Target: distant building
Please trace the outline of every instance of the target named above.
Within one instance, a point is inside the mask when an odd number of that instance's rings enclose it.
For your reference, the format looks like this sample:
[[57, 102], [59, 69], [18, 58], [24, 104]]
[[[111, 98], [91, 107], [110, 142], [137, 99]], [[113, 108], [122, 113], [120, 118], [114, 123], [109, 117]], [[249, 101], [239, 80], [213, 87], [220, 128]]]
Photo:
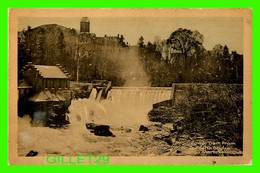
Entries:
[[79, 42], [84, 42], [88, 44], [86, 49], [93, 50], [99, 51], [97, 50], [105, 47], [106, 48], [119, 48], [119, 43], [120, 45], [121, 38], [119, 34], [116, 36], [109, 36], [105, 35], [104, 37], [97, 37], [95, 33], [91, 33], [90, 30], [90, 20], [87, 18], [89, 17], [82, 17], [80, 24]]
[[89, 66], [95, 66], [96, 60], [116, 54], [120, 51], [123, 52], [128, 45], [122, 41], [124, 41], [123, 36], [118, 34], [114, 36], [102, 35], [104, 36], [98, 36], [94, 33], [92, 33], [90, 28], [91, 22], [89, 18], [83, 17], [79, 23], [79, 30], [73, 28], [69, 28], [55, 24], [42, 25], [34, 28], [29, 28], [26, 30], [21, 31], [17, 33], [18, 45], [18, 60], [19, 64], [18, 67], [19, 73], [27, 61], [31, 61], [33, 64], [44, 65], [42, 64], [49, 65], [62, 64], [71, 75], [71, 80], [77, 80], [78, 76], [80, 81], [90, 81], [93, 79], [99, 79], [101, 74], [96, 75], [91, 71], [98, 71]]
[[88, 18], [89, 17], [83, 17], [80, 22], [80, 32], [85, 32], [89, 33], [90, 31], [90, 22]]
[[[101, 58], [103, 57], [107, 58], [109, 56], [116, 54], [123, 51], [125, 47], [129, 46], [123, 42], [123, 36], [118, 34], [117, 36], [110, 36], [104, 35], [104, 37], [98, 37], [95, 33], [91, 33], [90, 28], [90, 21], [87, 17], [83, 17], [81, 20], [80, 25], [80, 31], [78, 34], [77, 50], [76, 54], [77, 60], [77, 70], [72, 72], [73, 79], [76, 79], [76, 81], [89, 81], [89, 82], [94, 79], [98, 79], [102, 78], [101, 74], [100, 72], [98, 76], [97, 74], [97, 65], [96, 65]], [[95, 72], [91, 74], [91, 71], [95, 71]]]

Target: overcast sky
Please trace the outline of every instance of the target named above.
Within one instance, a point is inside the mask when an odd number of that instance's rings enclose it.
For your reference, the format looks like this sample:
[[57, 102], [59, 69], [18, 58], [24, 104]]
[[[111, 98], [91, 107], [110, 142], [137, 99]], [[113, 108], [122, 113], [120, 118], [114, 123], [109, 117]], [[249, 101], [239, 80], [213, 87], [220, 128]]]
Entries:
[[[153, 17], [139, 18], [136, 17], [132, 18], [127, 17], [121, 18], [103, 18], [90, 18], [90, 32], [94, 33], [98, 36], [104, 36], [105, 34], [109, 36], [117, 36], [117, 34], [124, 35], [125, 41], [130, 43], [131, 45], [135, 45], [137, 42], [139, 37], [143, 36], [146, 42], [148, 41], [153, 42], [155, 36], [159, 36], [162, 39], [167, 39], [173, 31], [179, 28], [186, 28], [192, 30], [198, 30], [204, 37], [204, 47], [209, 50], [212, 49], [215, 44], [220, 44], [224, 45], [226, 44], [231, 51], [235, 50], [239, 53], [243, 53], [243, 18], [175, 18], [171, 17], [167, 18], [157, 18]], [[80, 18], [43, 18], [28, 17], [24, 18], [19, 18], [18, 30], [26, 29], [28, 25], [33, 28], [41, 25], [48, 24], [56, 24], [75, 29], [79, 30], [80, 24]]]

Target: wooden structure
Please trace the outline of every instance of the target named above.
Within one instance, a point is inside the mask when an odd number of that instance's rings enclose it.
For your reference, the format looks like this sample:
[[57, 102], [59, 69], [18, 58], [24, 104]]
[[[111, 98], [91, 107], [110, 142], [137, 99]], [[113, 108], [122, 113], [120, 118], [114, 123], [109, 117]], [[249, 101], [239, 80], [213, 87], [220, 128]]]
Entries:
[[32, 63], [28, 63], [23, 69], [23, 76], [25, 78], [21, 81], [19, 81], [18, 92], [19, 90], [18, 110], [19, 116], [23, 116], [24, 114], [28, 114], [31, 116], [33, 124], [40, 124], [45, 126], [56, 125], [64, 124], [68, 120], [66, 114], [71, 103], [72, 95], [70, 88], [70, 82], [69, 80], [70, 76], [63, 67], [58, 64], [56, 66], [38, 65], [33, 65]]

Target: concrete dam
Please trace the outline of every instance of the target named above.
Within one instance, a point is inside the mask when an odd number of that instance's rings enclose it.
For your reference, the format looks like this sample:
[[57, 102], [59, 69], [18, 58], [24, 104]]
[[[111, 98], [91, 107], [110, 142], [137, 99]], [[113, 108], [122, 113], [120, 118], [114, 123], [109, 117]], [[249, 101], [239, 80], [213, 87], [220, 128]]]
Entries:
[[134, 125], [147, 124], [148, 122], [147, 114], [152, 108], [154, 104], [162, 101], [171, 99], [171, 95], [172, 89], [171, 87], [114, 87], [109, 91], [108, 91], [106, 99], [101, 99], [101, 97], [103, 90], [99, 90], [99, 91], [95, 88], [93, 88], [90, 94], [89, 98], [85, 98], [76, 100], [72, 100], [72, 104], [69, 108], [70, 113], [69, 114], [70, 121], [72, 124], [77, 123], [84, 123], [89, 122], [102, 123], [112, 125]]

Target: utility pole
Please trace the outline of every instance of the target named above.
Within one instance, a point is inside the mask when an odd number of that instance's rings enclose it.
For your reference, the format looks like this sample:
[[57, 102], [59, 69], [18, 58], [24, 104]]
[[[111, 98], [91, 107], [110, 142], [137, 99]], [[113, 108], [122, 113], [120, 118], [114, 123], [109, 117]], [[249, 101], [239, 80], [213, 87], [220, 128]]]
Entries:
[[77, 82], [79, 82], [79, 57], [77, 60]]
[[176, 98], [175, 100], [176, 94], [176, 89], [177, 85], [173, 83], [172, 84], [171, 97], [172, 103], [171, 101], [173, 107], [175, 103]]
[[89, 57], [88, 56], [88, 52], [86, 51], [82, 56], [79, 50], [79, 52], [77, 51], [76, 50], [77, 64], [77, 70], [76, 77], [76, 81], [79, 82], [79, 76], [80, 62], [80, 58], [84, 57], [85, 56]]
[[76, 51], [77, 65], [76, 79], [77, 82], [79, 82], [79, 67], [80, 69], [79, 65], [79, 61], [80, 57], [77, 50]]

